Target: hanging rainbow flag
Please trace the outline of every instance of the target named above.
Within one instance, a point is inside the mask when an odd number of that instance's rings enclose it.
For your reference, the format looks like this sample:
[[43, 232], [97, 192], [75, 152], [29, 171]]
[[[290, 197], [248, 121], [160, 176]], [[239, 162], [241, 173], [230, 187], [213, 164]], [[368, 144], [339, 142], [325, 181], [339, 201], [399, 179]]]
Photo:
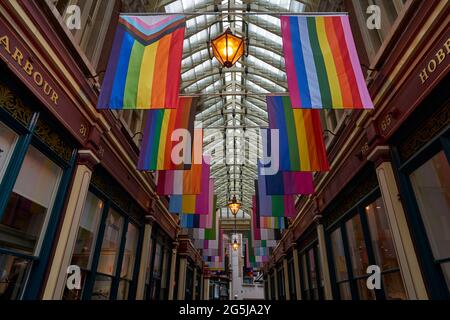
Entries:
[[217, 238], [217, 231], [219, 228], [219, 221], [220, 215], [217, 215], [217, 195], [214, 195], [213, 209], [212, 218], [211, 228], [206, 228], [205, 231], [205, 240], [207, 241], [216, 240]]
[[[293, 109], [289, 97], [285, 96], [266, 96], [269, 124], [269, 129], [279, 129], [279, 170], [284, 171], [328, 171], [329, 167], [323, 136], [319, 110]], [[262, 147], [271, 148], [270, 143], [271, 139], [267, 139], [268, 144]]]
[[183, 228], [200, 228], [200, 215], [190, 214], [180, 214], [180, 227]]
[[262, 178], [265, 180], [266, 186], [265, 190], [267, 195], [306, 195], [313, 194], [314, 192], [313, 176], [312, 172], [283, 171], [279, 171], [273, 175], [266, 175]]
[[216, 201], [217, 197], [213, 195], [213, 190], [214, 186], [213, 179], [209, 179], [209, 194], [208, 213], [204, 215], [196, 214], [188, 214], [182, 213], [179, 215], [180, 219], [180, 224], [181, 228], [187, 228], [191, 230], [187, 231], [192, 235], [192, 239], [195, 241], [199, 241], [203, 242], [206, 238], [206, 234], [208, 231], [208, 238], [209, 236], [209, 230], [213, 228], [213, 221], [216, 216], [215, 209], [216, 211]]
[[192, 214], [207, 215], [210, 209], [209, 207], [210, 203], [211, 203], [209, 199], [210, 195], [210, 186], [214, 184], [209, 184], [210, 169], [210, 165], [204, 162], [202, 170], [202, 177], [201, 181], [202, 189], [200, 194], [196, 195], [171, 195], [169, 202], [169, 212], [176, 214]]
[[258, 204], [257, 198], [256, 196], [252, 196], [252, 236], [254, 240], [261, 240], [260, 223], [259, 219], [258, 206], [257, 208]]
[[331, 16], [281, 16], [281, 23], [282, 40], [286, 66], [286, 72], [290, 97], [294, 108], [319, 109], [326, 108], [373, 109], [373, 104], [364, 79], [347, 15], [335, 15]]
[[202, 170], [203, 166], [200, 164], [193, 164], [189, 170], [169, 170], [157, 171], [156, 180], [157, 186], [156, 190], [158, 195], [193, 195], [200, 194], [202, 186], [201, 184]]
[[265, 232], [264, 229], [284, 229], [286, 228], [285, 219], [284, 217], [266, 217], [262, 216], [260, 217], [261, 235], [262, 239], [264, 239], [263, 234]]
[[255, 189], [256, 195], [257, 193], [259, 215], [262, 217], [295, 217], [296, 215], [295, 205], [296, 195], [267, 195], [266, 186], [266, 180], [265, 180], [267, 176], [259, 175]]
[[177, 108], [180, 82], [181, 63], [185, 29], [185, 16], [175, 15], [144, 16], [120, 15], [119, 20], [107, 69], [100, 94], [97, 109], [152, 109]]
[[270, 175], [266, 176], [266, 189], [267, 195], [306, 195], [313, 194], [314, 190], [313, 177], [312, 172], [281, 171], [274, 175]]
[[[184, 146], [184, 151], [189, 151], [194, 154], [202, 154], [202, 129], [194, 129], [194, 121], [196, 106], [199, 98], [183, 97], [179, 99], [176, 109], [167, 109], [149, 110], [143, 137], [138, 163], [138, 170], [180, 170], [188, 168], [194, 159], [195, 164], [195, 157], [187, 157], [185, 163], [178, 164], [173, 162], [172, 153], [175, 147]], [[180, 128], [190, 135], [190, 141], [183, 141], [178, 139], [178, 135], [172, 136], [175, 131], [180, 132]], [[172, 141], [173, 138], [178, 141]]]

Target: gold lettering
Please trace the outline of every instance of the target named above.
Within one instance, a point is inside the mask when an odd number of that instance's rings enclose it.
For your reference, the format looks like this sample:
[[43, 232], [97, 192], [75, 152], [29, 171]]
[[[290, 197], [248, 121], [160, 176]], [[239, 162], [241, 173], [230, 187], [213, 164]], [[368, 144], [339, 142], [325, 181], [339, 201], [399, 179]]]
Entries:
[[436, 57], [438, 61], [438, 64], [441, 64], [444, 59], [445, 59], [446, 55], [447, 54], [445, 54], [443, 49], [441, 49], [436, 53]]
[[56, 105], [57, 103], [58, 96], [55, 91], [53, 91], [51, 98], [52, 102], [53, 101]]
[[52, 89], [52, 88], [48, 83], [46, 80], [44, 83], [44, 89], [43, 87], [44, 92], [47, 96], [49, 95]]
[[24, 67], [23, 68], [24, 71], [30, 76], [32, 75], [33, 71], [33, 65], [28, 61], [30, 60], [27, 60]]
[[450, 38], [448, 38], [444, 45], [445, 46], [447, 50], [447, 54], [450, 54]]
[[4, 47], [6, 51], [10, 54], [11, 54], [10, 49], [9, 43], [9, 39], [8, 36], [4, 35], [6, 36], [0, 37], [0, 42]]
[[425, 83], [429, 76], [428, 75], [425, 68], [424, 68], [420, 74], [419, 75], [423, 85], [424, 82]]
[[38, 86], [42, 86], [43, 82], [43, 78], [41, 74], [39, 72], [35, 72], [33, 76], [33, 78], [35, 82]]
[[23, 55], [21, 51], [16, 47], [15, 50], [14, 55], [13, 53], [12, 57], [20, 66], [22, 66]]
[[436, 61], [433, 59], [431, 59], [428, 64], [428, 71], [431, 73], [435, 71], [436, 67]]

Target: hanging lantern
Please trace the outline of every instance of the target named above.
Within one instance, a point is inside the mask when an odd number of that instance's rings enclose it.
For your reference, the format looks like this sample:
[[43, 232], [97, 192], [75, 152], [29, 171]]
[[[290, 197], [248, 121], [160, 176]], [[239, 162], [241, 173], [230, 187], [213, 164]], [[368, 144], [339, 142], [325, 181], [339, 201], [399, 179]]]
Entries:
[[229, 27], [225, 32], [217, 37], [211, 41], [211, 45], [213, 52], [214, 57], [219, 61], [221, 65], [227, 68], [231, 67], [236, 63], [239, 58], [245, 54], [245, 40], [242, 38], [233, 34]]
[[235, 195], [234, 195], [232, 200], [228, 205], [229, 208], [233, 215], [236, 216], [241, 206], [241, 205], [237, 200]]
[[240, 246], [236, 239], [236, 237], [233, 242], [232, 247], [233, 251], [237, 251], [238, 250]]

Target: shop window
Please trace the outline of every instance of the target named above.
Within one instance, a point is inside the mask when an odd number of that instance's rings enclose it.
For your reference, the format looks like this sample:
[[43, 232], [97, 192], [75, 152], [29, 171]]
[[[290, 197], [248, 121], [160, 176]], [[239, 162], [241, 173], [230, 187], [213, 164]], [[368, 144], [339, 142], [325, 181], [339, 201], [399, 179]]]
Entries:
[[[113, 203], [106, 193], [102, 193], [93, 185], [87, 195], [81, 218], [71, 263], [80, 267], [82, 274], [81, 288], [77, 290], [71, 290], [65, 289], [63, 299], [70, 300], [90, 299], [95, 300], [126, 300], [131, 298], [136, 280], [135, 270], [139, 260], [137, 253], [139, 245], [141, 229], [135, 220], [134, 220]], [[95, 176], [94, 180], [99, 178]]]
[[117, 264], [117, 260], [119, 253], [121, 237], [124, 221], [123, 217], [119, 213], [113, 209], [110, 209], [107, 219], [105, 229], [99, 261], [97, 269], [97, 272], [102, 273], [108, 275], [114, 275], [116, 270]]
[[145, 276], [145, 280], [144, 297], [146, 297], [149, 295], [150, 289], [151, 266], [152, 258], [153, 239], [150, 239], [149, 251], [148, 258], [146, 266]]
[[311, 296], [312, 296], [314, 300], [318, 300], [319, 299], [318, 282], [318, 276], [316, 266], [314, 251], [314, 249], [310, 249], [308, 253], [309, 267], [309, 276], [311, 280], [311, 286], [310, 288], [312, 292]]
[[159, 299], [162, 300], [166, 299], [168, 295], [168, 285], [170, 274], [170, 261], [171, 255], [169, 250], [164, 250], [164, 254], [162, 270], [161, 288], [160, 290]]
[[440, 151], [410, 174], [410, 178], [421, 217], [432, 252], [435, 263], [441, 268], [448, 289], [450, 292], [450, 265], [448, 262], [450, 258], [450, 165], [444, 151]]
[[12, 255], [2, 254], [0, 252], [0, 300], [15, 300], [20, 299], [23, 291], [25, 287], [26, 279], [27, 279], [31, 263], [31, 261], [26, 259], [20, 258]]
[[0, 105], [0, 299], [37, 299], [45, 274], [45, 270], [55, 237], [57, 222], [60, 216], [74, 160], [73, 142], [65, 134], [43, 111], [39, 112], [29, 107], [30, 97], [24, 95], [24, 91], [20, 84], [9, 78], [6, 70], [2, 70], [8, 80], [8, 85], [0, 83], [2, 98]]
[[97, 240], [98, 231], [104, 206], [104, 202], [93, 194], [92, 192], [88, 192], [84, 206], [81, 218], [74, 250], [72, 257], [71, 265], [75, 265], [79, 266], [82, 274], [82, 283], [80, 289], [68, 290], [66, 287], [64, 294], [63, 299], [68, 300], [77, 300], [81, 299], [84, 287], [85, 287], [87, 273], [91, 272], [92, 262], [94, 254], [95, 244]]
[[290, 299], [292, 300], [296, 300], [296, 286], [295, 281], [294, 262], [292, 257], [288, 263], [289, 284], [290, 295]]
[[334, 266], [336, 280], [341, 300], [347, 300], [351, 299], [350, 286], [348, 280], [349, 279], [347, 270], [346, 261], [343, 242], [341, 229], [337, 229], [332, 232], [330, 237], [331, 239], [332, 250]]
[[1, 182], [9, 162], [13, 153], [14, 147], [18, 139], [18, 135], [14, 131], [10, 129], [0, 122], [0, 184]]
[[365, 244], [360, 217], [357, 215], [345, 223], [346, 231], [348, 238], [349, 251], [353, 269], [352, 270], [354, 275], [360, 276], [364, 274], [368, 265], [369, 265], [367, 253], [367, 249]]
[[380, 268], [383, 273], [382, 279], [386, 297], [386, 299], [406, 299], [403, 283], [400, 272], [393, 241], [392, 234], [390, 230], [387, 214], [381, 198], [378, 198], [375, 202], [365, 207], [365, 214], [366, 214], [369, 227], [371, 241], [376, 263]]
[[301, 265], [300, 271], [302, 278], [302, 298], [305, 300], [318, 300], [322, 299], [323, 295], [323, 276], [321, 272], [319, 256], [318, 251], [318, 245], [314, 243], [300, 253]]
[[156, 300], [159, 295], [159, 290], [161, 286], [161, 276], [162, 254], [162, 245], [158, 242], [156, 242], [155, 248], [154, 259], [152, 275], [151, 284], [151, 300]]
[[278, 269], [277, 277], [278, 283], [278, 296], [279, 300], [286, 300], [285, 291], [284, 272], [284, 271], [283, 267], [282, 267]]
[[185, 300], [187, 300], [188, 301], [193, 299], [192, 291], [193, 287], [193, 268], [188, 264], [187, 268], [186, 269], [185, 291]]
[[274, 300], [275, 300], [276, 295], [275, 290], [275, 279], [274, 274], [270, 275], [269, 275], [271, 290], [271, 299]]
[[136, 257], [136, 253], [138, 244], [139, 236], [139, 230], [134, 224], [130, 223], [128, 226], [127, 230], [125, 246], [122, 263], [119, 286], [117, 297], [118, 300], [124, 300], [128, 298], [130, 287], [134, 276], [134, 272]]
[[112, 279], [116, 272], [118, 258], [119, 254], [122, 232], [124, 224], [124, 220], [122, 216], [113, 209], [110, 209], [106, 222], [104, 234], [97, 269], [97, 275], [95, 281], [91, 299], [96, 300], [104, 300], [110, 298]]
[[[45, 231], [48, 220], [56, 195], [62, 173], [62, 169], [34, 147], [30, 146], [27, 153], [11, 194], [0, 224], [0, 247], [31, 255], [38, 255]], [[33, 183], [29, 181], [39, 181], [39, 188]]]
[[[382, 199], [374, 196], [380, 193], [376, 191], [370, 196], [372, 200], [364, 207], [362, 201], [346, 215], [350, 216], [340, 221], [330, 234], [330, 239], [336, 288], [341, 300], [358, 299], [362, 300], [385, 299], [407, 299], [399, 268], [391, 233]], [[380, 266], [382, 285], [381, 289], [368, 289], [367, 284], [368, 273], [366, 268], [371, 265]]]

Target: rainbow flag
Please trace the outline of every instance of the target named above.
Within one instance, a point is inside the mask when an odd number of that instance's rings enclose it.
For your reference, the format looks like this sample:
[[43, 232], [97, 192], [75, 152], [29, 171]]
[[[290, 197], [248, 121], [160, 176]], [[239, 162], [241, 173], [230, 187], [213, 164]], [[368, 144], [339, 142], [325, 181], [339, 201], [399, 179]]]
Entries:
[[264, 178], [266, 184], [266, 188], [265, 190], [267, 195], [306, 195], [313, 194], [314, 192], [313, 176], [312, 172], [283, 171], [279, 171], [273, 175], [265, 175]]
[[255, 186], [255, 190], [259, 202], [258, 203], [259, 213], [261, 217], [296, 217], [296, 212], [295, 205], [296, 195], [268, 195], [266, 189], [266, 180], [265, 180], [267, 176], [259, 175], [258, 178], [257, 183]]
[[182, 55], [185, 29], [185, 17], [178, 15], [144, 16], [120, 15], [118, 25], [108, 65], [103, 82], [97, 106], [98, 109], [149, 109], [176, 108], [178, 101]]
[[202, 177], [201, 181], [202, 189], [200, 194], [196, 195], [171, 195], [169, 202], [169, 212], [176, 214], [192, 214], [207, 215], [210, 210], [210, 206], [211, 202], [209, 199], [211, 194], [210, 192], [210, 188], [213, 184], [209, 183], [210, 169], [210, 165], [205, 163], [202, 169]]
[[156, 182], [157, 186], [156, 190], [158, 195], [195, 195], [201, 193], [202, 183], [201, 185], [202, 179], [201, 178], [203, 173], [202, 168], [204, 167], [200, 164], [193, 164], [189, 170], [169, 170], [157, 171], [156, 178]]
[[373, 109], [373, 104], [364, 79], [347, 15], [335, 15], [331, 16], [281, 16], [281, 28], [283, 48], [286, 65], [286, 72], [290, 97], [294, 108], [319, 109], [326, 108]]
[[183, 228], [199, 228], [200, 226], [200, 215], [190, 214], [180, 214], [180, 227]]
[[[188, 228], [193, 240], [202, 242], [202, 244], [205, 239], [209, 239], [211, 237], [210, 233], [215, 231], [209, 231], [214, 229], [213, 221], [216, 216], [215, 209], [216, 211], [216, 205], [217, 197], [213, 195], [213, 188], [214, 186], [213, 179], [209, 179], [209, 195], [208, 212], [206, 215], [192, 214], [188, 214], [182, 213], [179, 215], [180, 219], [180, 224], [181, 228]], [[208, 238], [207, 237], [207, 232], [208, 234]]]
[[[186, 150], [190, 149], [194, 154], [202, 151], [202, 129], [194, 129], [194, 121], [196, 106], [199, 98], [184, 97], [179, 99], [178, 104], [176, 109], [167, 109], [149, 110], [143, 137], [138, 163], [138, 170], [164, 170], [185, 169], [190, 166], [190, 163], [175, 164], [171, 156], [175, 146], [180, 145], [180, 141], [172, 141], [172, 135], [175, 130], [182, 129], [189, 131], [191, 140], [185, 143]], [[191, 163], [194, 157], [188, 157]]]
[[217, 215], [217, 195], [214, 195], [213, 206], [212, 218], [211, 227], [205, 229], [205, 240], [207, 241], [216, 240], [217, 238], [217, 231], [219, 228], [219, 221], [220, 215]]
[[[279, 129], [279, 157], [280, 166], [279, 170], [284, 171], [325, 171], [329, 170], [329, 166], [324, 142], [319, 110], [293, 109], [289, 97], [285, 96], [266, 96], [269, 124], [269, 129]], [[270, 148], [269, 144], [263, 147]], [[271, 138], [266, 140], [270, 142]]]
[[261, 216], [260, 218], [261, 234], [262, 239], [264, 239], [264, 229], [284, 229], [286, 228], [285, 219], [284, 217], [265, 217]]

